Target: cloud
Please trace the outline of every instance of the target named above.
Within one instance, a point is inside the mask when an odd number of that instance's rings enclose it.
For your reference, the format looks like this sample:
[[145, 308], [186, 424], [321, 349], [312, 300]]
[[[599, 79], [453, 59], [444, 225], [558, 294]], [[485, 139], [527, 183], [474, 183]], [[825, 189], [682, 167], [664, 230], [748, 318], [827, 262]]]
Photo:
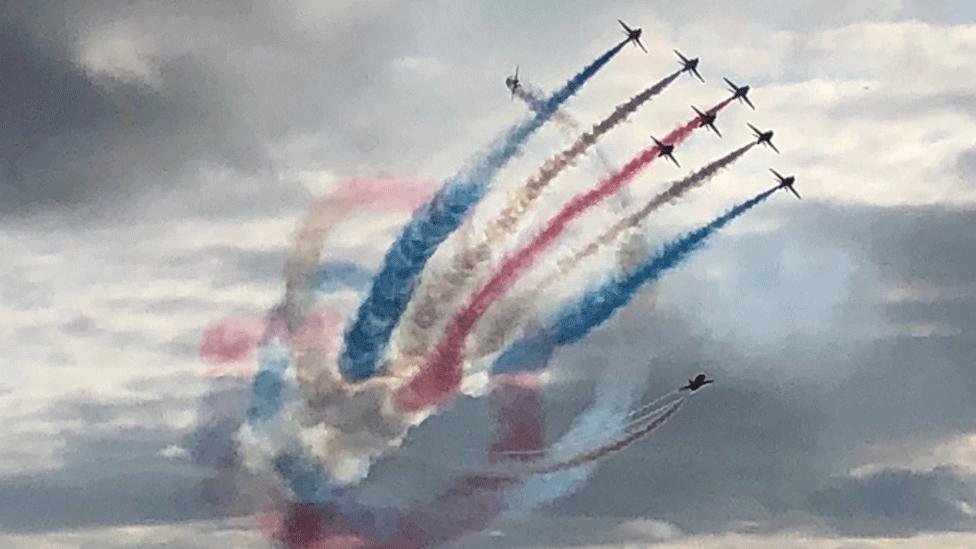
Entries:
[[976, 526], [972, 506], [976, 500], [976, 485], [971, 472], [963, 472], [953, 468], [939, 467], [927, 472], [886, 469], [861, 478], [850, 477], [839, 479], [832, 484], [811, 494], [808, 499], [809, 508], [820, 516], [830, 518], [832, 527], [845, 534], [884, 536], [914, 534], [920, 531], [972, 531]]
[[[232, 312], [267, 309], [279, 296], [286, 245], [310, 191], [358, 174], [446, 175], [522, 110], [509, 102], [501, 81], [516, 63], [533, 82], [549, 87], [617, 32], [605, 5], [439, 4], [419, 10], [399, 3], [254, 3], [220, 2], [180, 7], [100, 1], [80, 5], [11, 7], [0, 24], [0, 205], [0, 342], [8, 368], [0, 392], [0, 522], [15, 546], [151, 546], [155, 544], [262, 546], [263, 539], [225, 522], [198, 522], [222, 513], [244, 512], [259, 499], [244, 488], [237, 508], [215, 510], [199, 486], [236, 455], [232, 441], [249, 389], [216, 384], [207, 400], [195, 353], [204, 327]], [[671, 46], [702, 57], [707, 87], [684, 80], [605, 141], [607, 153], [622, 160], [656, 131], [717, 96], [720, 75], [753, 84], [758, 112], [731, 108], [718, 123], [734, 142], [745, 136], [745, 121], [775, 128], [783, 156], [751, 156], [690, 201], [667, 209], [648, 226], [652, 245], [769, 182], [768, 166], [797, 171], [803, 203], [777, 196], [656, 286], [657, 302], [636, 302], [583, 344], [560, 351], [546, 401], [552, 441], [591, 400], [593, 379], [602, 371], [650, 373], [649, 395], [704, 370], [718, 379], [654, 437], [604, 462], [587, 488], [523, 523], [499, 522], [504, 537], [481, 535], [459, 542], [463, 547], [639, 544], [652, 537], [667, 546], [782, 546], [797, 538], [813, 546], [971, 544], [971, 538], [917, 532], [973, 529], [962, 491], [973, 487], [966, 455], [939, 450], [973, 433], [974, 351], [973, 171], [976, 162], [970, 130], [974, 109], [973, 30], [968, 12], [916, 2], [721, 5], [697, 0], [661, 9], [628, 2], [609, 10], [645, 27], [653, 55], [628, 51], [569, 106], [581, 121], [598, 119], [611, 104], [672, 67]], [[379, 464], [362, 489], [378, 500], [423, 498], [445, 479], [440, 454], [421, 467], [411, 453], [457, 445], [477, 449], [489, 433], [483, 408], [467, 401], [413, 432], [402, 456]], [[374, 263], [401, 217], [352, 223], [337, 235], [331, 252]], [[526, 156], [498, 179], [502, 192], [537, 164], [559, 137], [543, 131]], [[692, 165], [727, 151], [730, 141], [691, 139], [680, 160]], [[586, 168], [567, 173], [545, 207], [594, 182]], [[660, 169], [634, 185], [638, 198], [672, 175]], [[903, 541], [860, 541], [836, 536], [908, 535]], [[581, 234], [608, 220], [596, 214], [580, 223]], [[932, 456], [898, 463], [896, 455]], [[604, 263], [579, 278], [592, 281]]]
[[[156, 193], [209, 183], [202, 176], [208, 169], [274, 179], [275, 155], [290, 141], [326, 126], [336, 132], [366, 130], [357, 119], [362, 112], [350, 100], [365, 95], [376, 73], [382, 74], [396, 45], [395, 4], [371, 1], [352, 10], [313, 4], [262, 4], [243, 10], [228, 2], [177, 10], [115, 2], [100, 2], [45, 11], [21, 7], [4, 20], [0, 33], [4, 52], [0, 73], [8, 83], [0, 97], [4, 169], [0, 181], [4, 189], [3, 212], [23, 215], [66, 207], [75, 212], [96, 209], [100, 214], [129, 207], [151, 190]], [[339, 159], [348, 157], [347, 139], [335, 139], [326, 155]], [[383, 35], [386, 39], [369, 48], [358, 47], [359, 37]]]

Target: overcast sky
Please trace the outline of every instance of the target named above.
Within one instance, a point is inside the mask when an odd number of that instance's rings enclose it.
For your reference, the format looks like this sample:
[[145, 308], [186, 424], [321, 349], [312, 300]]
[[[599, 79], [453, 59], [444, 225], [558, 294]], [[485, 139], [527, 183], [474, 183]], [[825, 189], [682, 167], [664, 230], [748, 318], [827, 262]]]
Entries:
[[[699, 132], [674, 152], [686, 168], [699, 165], [750, 139], [745, 122], [775, 129], [780, 155], [757, 148], [716, 181], [653, 219], [646, 237], [651, 249], [773, 183], [767, 168], [797, 174], [802, 203], [781, 192], [736, 223], [591, 337], [556, 353], [552, 386], [543, 391], [553, 439], [586, 404], [603, 372], [638, 380], [654, 396], [702, 370], [717, 378], [654, 436], [602, 462], [585, 487], [550, 507], [498, 521], [452, 547], [780, 547], [976, 547], [976, 158], [976, 6], [966, 1], [594, 1], [264, 2], [20, 1], [0, 5], [0, 479], [0, 545], [7, 547], [270, 547], [245, 518], [256, 497], [241, 492], [217, 507], [204, 491], [215, 458], [193, 454], [195, 440], [230, 436], [237, 426], [206, 421], [217, 408], [228, 417], [240, 412], [248, 383], [214, 380], [197, 352], [205, 328], [223, 317], [269, 309], [282, 294], [284, 261], [293, 230], [317, 196], [356, 176], [440, 181], [525, 112], [503, 86], [516, 63], [524, 80], [550, 90], [621, 38], [616, 17], [643, 28], [648, 55], [628, 46], [565, 107], [586, 123], [677, 67], [671, 48], [699, 57], [707, 85], [684, 77], [601, 142], [605, 154], [619, 164], [688, 116], [690, 103], [706, 107], [724, 96], [721, 76], [752, 85], [756, 112], [734, 103], [717, 120], [725, 139]], [[375, 266], [405, 215], [365, 217], [336, 236], [334, 254]], [[392, 459], [379, 464], [368, 482], [381, 493], [433, 493], [438, 469], [421, 462]], [[484, 408], [467, 401], [418, 429], [413, 447], [444, 445], [484, 422]], [[496, 180], [496, 189], [511, 189], [565, 141], [546, 127]], [[649, 196], [683, 171], [659, 162], [634, 182], [634, 196]], [[560, 178], [551, 206], [595, 181], [597, 170], [585, 163]], [[604, 209], [584, 218], [574, 234], [599, 230], [611, 212]]]

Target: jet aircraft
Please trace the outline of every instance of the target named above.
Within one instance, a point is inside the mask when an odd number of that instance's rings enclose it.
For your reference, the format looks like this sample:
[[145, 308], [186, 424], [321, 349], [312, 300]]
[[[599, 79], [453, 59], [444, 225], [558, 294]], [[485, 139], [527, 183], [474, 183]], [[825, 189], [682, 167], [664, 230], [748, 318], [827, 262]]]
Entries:
[[721, 134], [717, 128], [714, 124], [716, 114], [711, 112], [709, 113], [704, 113], [698, 109], [694, 106], [692, 106], [693, 110], [698, 114], [699, 127], [703, 127], [706, 126], [710, 129], [714, 131], [721, 138]]
[[646, 49], [640, 41], [640, 38], [642, 33], [642, 29], [638, 28], [632, 29], [625, 24], [622, 20], [618, 19], [619, 24], [623, 27], [625, 33], [628, 37], [628, 40], [634, 44], [635, 46], [639, 46], [645, 53], [648, 53]]
[[705, 81], [698, 71], [699, 58], [688, 59], [675, 48], [674, 53], [678, 56], [683, 67], [682, 72], [686, 72], [693, 73], [703, 84]]
[[680, 165], [673, 155], [674, 145], [672, 144], [667, 144], [663, 143], [653, 136], [650, 136], [655, 143], [658, 150], [658, 156], [667, 156], [676, 166], [680, 167]]
[[770, 167], [770, 170], [776, 177], [779, 181], [779, 185], [775, 188], [777, 189], [784, 188], [788, 190], [793, 194], [799, 199], [801, 199], [801, 197], [798, 193], [793, 186], [795, 183], [795, 177], [793, 176], [785, 177]]
[[506, 86], [511, 92], [511, 98], [514, 99], [515, 92], [522, 86], [518, 77], [519, 66], [517, 65], [514, 75], [506, 78], [505, 82]]
[[693, 392], [696, 391], [705, 385], [715, 382], [711, 379], [706, 379], [706, 375], [702, 373], [697, 375], [694, 379], [689, 379], [687, 385], [680, 388], [680, 390], [689, 390]]
[[757, 144], [767, 145], [779, 154], [780, 152], [771, 141], [774, 133], [773, 130], [763, 131], [760, 130], [751, 124], [747, 124], [752, 131], [757, 139]]
[[749, 99], [748, 94], [750, 90], [750, 86], [746, 85], [739, 87], [727, 78], [722, 78], [729, 85], [729, 91], [733, 92], [733, 98], [746, 103], [755, 111], [755, 107]]

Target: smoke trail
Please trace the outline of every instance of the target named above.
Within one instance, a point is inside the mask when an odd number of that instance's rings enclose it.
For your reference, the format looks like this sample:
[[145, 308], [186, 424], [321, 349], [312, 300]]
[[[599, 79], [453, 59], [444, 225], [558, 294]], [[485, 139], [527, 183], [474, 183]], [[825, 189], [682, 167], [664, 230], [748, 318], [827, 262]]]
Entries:
[[620, 234], [629, 229], [640, 227], [641, 223], [652, 213], [663, 205], [679, 198], [686, 192], [702, 185], [716, 175], [720, 170], [728, 167], [756, 145], [753, 141], [710, 163], [680, 180], [674, 182], [665, 190], [653, 197], [643, 208], [620, 220], [588, 245], [579, 249], [569, 256], [559, 260], [555, 271], [539, 283], [540, 288], [552, 283], [584, 259], [594, 254], [607, 244], [617, 239]]
[[665, 407], [664, 412], [650, 420], [646, 425], [607, 445], [588, 452], [583, 453], [571, 459], [564, 461], [543, 466], [533, 470], [532, 473], [539, 474], [544, 474], [571, 469], [605, 457], [620, 451], [648, 435], [661, 426], [677, 412], [686, 400], [686, 396]]
[[[384, 211], [411, 210], [428, 199], [431, 193], [431, 185], [427, 183], [378, 179], [355, 179], [343, 183], [323, 198], [316, 201], [297, 229], [292, 248], [287, 260], [284, 271], [286, 290], [283, 308], [285, 321], [290, 329], [300, 319], [311, 300], [310, 295], [322, 281], [321, 276], [317, 279], [310, 276], [314, 272], [322, 273], [331, 265], [321, 265], [322, 245], [333, 229], [361, 207]], [[362, 273], [355, 268], [334, 264], [334, 268], [343, 275], [341, 280], [325, 275], [330, 280], [355, 284]]]
[[453, 307], [471, 278], [490, 260], [493, 250], [502, 239], [515, 231], [520, 220], [548, 185], [565, 169], [570, 166], [605, 134], [624, 121], [641, 106], [664, 90], [682, 73], [679, 69], [614, 108], [611, 114], [593, 126], [591, 130], [578, 136], [570, 146], [548, 159], [537, 172], [522, 185], [495, 219], [489, 222], [480, 241], [473, 246], [463, 248], [453, 255], [448, 273], [430, 272], [424, 279], [426, 283], [410, 308], [410, 313], [404, 321], [399, 340], [400, 351], [408, 356], [419, 357], [427, 353], [433, 342], [432, 321], [444, 316], [444, 311]]
[[[502, 490], [517, 483], [517, 477], [499, 474], [487, 475], [480, 471], [455, 477], [447, 490], [427, 501], [417, 501], [404, 508], [370, 506], [342, 496], [323, 504], [311, 505], [304, 503], [292, 504], [286, 515], [278, 517], [271, 529], [274, 538], [290, 549], [333, 547], [355, 547], [415, 549], [438, 547], [472, 532], [482, 530], [506, 508]], [[544, 438], [544, 417], [538, 379], [531, 375], [520, 374], [515, 376], [504, 375], [494, 377], [489, 398], [496, 422], [496, 433], [491, 448], [498, 453], [535, 450], [540, 447]]]
[[[629, 433], [635, 427], [641, 425], [661, 413], [672, 404], [667, 402], [682, 394], [681, 390], [673, 390], [641, 405], [636, 408], [611, 414], [606, 412], [586, 419], [586, 414], [580, 416], [560, 442], [549, 447], [540, 447], [529, 450], [513, 450], [503, 451], [493, 450], [491, 456], [498, 458], [517, 459], [540, 458], [548, 454], [554, 455], [564, 453], [567, 448], [574, 448], [573, 456], [580, 453], [580, 449], [590, 448], [597, 444], [601, 447], [606, 444], [599, 441]], [[585, 430], [579, 428], [583, 422], [590, 423]], [[587, 436], [578, 436], [582, 433], [572, 431], [588, 431]], [[608, 402], [609, 398], [597, 398], [602, 403]], [[570, 458], [561, 458], [560, 462]]]
[[346, 379], [359, 380], [372, 376], [388, 344], [392, 331], [411, 298], [416, 280], [439, 245], [461, 224], [469, 209], [483, 197], [496, 173], [521, 151], [526, 140], [551, 117], [553, 113], [621, 50], [627, 41], [622, 41], [592, 62], [545, 101], [544, 106], [531, 118], [513, 127], [469, 166], [450, 179], [404, 228], [397, 240], [388, 251], [368, 296], [361, 303], [354, 321], [346, 332], [339, 368]]
[[524, 348], [538, 345], [537, 340], [543, 337], [550, 339], [559, 347], [578, 341], [609, 318], [618, 309], [627, 304], [642, 286], [659, 278], [664, 272], [677, 266], [692, 253], [701, 247], [709, 237], [733, 220], [765, 200], [774, 192], [775, 188], [763, 192], [748, 200], [735, 206], [709, 223], [667, 244], [655, 255], [626, 275], [613, 277], [597, 289], [588, 291], [576, 302], [563, 309], [552, 324], [545, 331], [545, 336], [537, 335], [518, 341], [506, 350], [493, 366], [493, 371], [510, 372], [522, 370], [519, 364], [510, 358], [525, 352]]
[[[399, 405], [405, 410], [418, 410], [438, 405], [450, 396], [460, 384], [462, 353], [466, 338], [476, 323], [492, 303], [505, 292], [534, 261], [567, 227], [571, 221], [631, 181], [643, 169], [659, 156], [658, 146], [654, 145], [642, 151], [619, 171], [602, 181], [596, 188], [575, 197], [526, 245], [502, 262], [489, 281], [473, 294], [467, 303], [451, 320], [425, 368], [406, 385], [397, 396]], [[682, 142], [700, 125], [697, 117], [674, 129], [664, 138], [663, 143], [674, 144]], [[729, 97], [707, 111], [715, 114], [732, 101]]]
[[[344, 184], [316, 203], [300, 224], [285, 268], [286, 292], [281, 304], [275, 307], [264, 322], [265, 330], [260, 339], [258, 360], [259, 369], [252, 382], [250, 401], [244, 414], [246, 422], [239, 433], [246, 464], [254, 470], [273, 470], [299, 500], [305, 502], [321, 502], [330, 497], [335, 486], [335, 472], [350, 461], [349, 446], [343, 437], [329, 434], [328, 429], [344, 434], [352, 430], [346, 425], [317, 425], [320, 434], [325, 432], [331, 445], [328, 451], [308, 446], [300, 428], [289, 414], [302, 395], [296, 394], [295, 379], [302, 383], [310, 416], [323, 401], [338, 405], [353, 399], [342, 393], [342, 387], [323, 387], [326, 383], [310, 383], [328, 375], [319, 359], [330, 351], [330, 345], [341, 333], [341, 315], [329, 309], [311, 309], [319, 292], [327, 294], [346, 288], [356, 289], [368, 281], [368, 272], [358, 265], [350, 262], [320, 261], [325, 241], [335, 226], [363, 208], [384, 211], [408, 210], [431, 194], [427, 184], [386, 180], [355, 180]], [[353, 395], [361, 400], [383, 401], [387, 398], [374, 392], [365, 396]], [[339, 422], [348, 419], [340, 414], [333, 414]], [[365, 438], [357, 433], [349, 433], [349, 437]], [[287, 374], [295, 371], [294, 380]]]
[[[543, 91], [532, 85], [523, 81], [513, 94], [524, 102], [535, 112], [539, 112], [544, 102], [545, 95]], [[551, 117], [563, 135], [570, 139], [579, 134], [581, 130], [581, 124], [564, 110], [559, 110]], [[596, 147], [595, 154], [605, 172], [609, 174], [615, 170], [612, 163], [601, 148]]]
[[206, 330], [198, 349], [198, 354], [203, 360], [212, 364], [222, 364], [242, 361], [250, 356], [263, 330], [264, 319], [262, 315], [247, 315], [239, 314], [211, 324]]
[[[575, 452], [567, 458], [555, 460], [539, 458], [541, 454], [534, 454], [530, 452], [524, 454], [514, 453], [509, 457], [511, 461], [499, 464], [499, 466], [486, 469], [480, 473], [488, 477], [512, 478], [530, 475], [543, 475], [571, 469], [590, 463], [620, 451], [659, 428], [679, 410], [689, 396], [681, 396], [672, 402], [645, 413], [630, 422], [625, 422], [609, 431], [618, 438], [595, 448]], [[531, 461], [524, 460], [533, 457], [538, 458]]]
[[558, 261], [554, 270], [540, 281], [530, 290], [515, 300], [515, 305], [493, 321], [486, 331], [485, 337], [478, 338], [479, 348], [474, 351], [473, 356], [478, 357], [497, 351], [520, 324], [521, 318], [528, 311], [539, 295], [587, 258], [592, 256], [627, 230], [639, 227], [646, 217], [663, 205], [677, 199], [688, 191], [701, 186], [713, 177], [721, 170], [728, 167], [756, 145], [754, 141], [713, 161], [682, 179], [675, 181], [665, 190], [655, 196], [641, 209], [619, 220], [597, 238]]

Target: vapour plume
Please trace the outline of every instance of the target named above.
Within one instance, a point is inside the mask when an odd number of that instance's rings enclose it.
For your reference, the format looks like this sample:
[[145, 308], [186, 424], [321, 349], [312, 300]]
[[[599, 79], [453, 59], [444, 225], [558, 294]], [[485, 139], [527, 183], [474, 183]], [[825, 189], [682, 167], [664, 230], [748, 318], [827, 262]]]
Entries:
[[368, 295], [362, 302], [351, 325], [345, 334], [339, 368], [346, 379], [361, 380], [372, 376], [383, 358], [393, 330], [411, 299], [416, 281], [430, 258], [445, 239], [461, 225], [469, 210], [483, 198], [496, 174], [511, 160], [520, 154], [527, 139], [551, 117], [562, 104], [572, 96], [622, 49], [627, 41], [622, 41], [598, 57], [547, 99], [544, 105], [535, 115], [512, 127], [445, 183], [429, 203], [416, 213], [387, 252]]
[[[423, 369], [401, 390], [397, 398], [400, 407], [406, 410], [419, 410], [439, 405], [452, 396], [461, 382], [463, 353], [467, 336], [490, 305], [503, 295], [534, 262], [565, 230], [571, 222], [630, 182], [659, 156], [658, 146], [654, 145], [640, 152], [618, 172], [600, 182], [596, 188], [575, 197], [558, 212], [533, 239], [502, 262], [490, 279], [473, 294], [465, 305], [452, 319]], [[699, 125], [699, 118], [695, 117], [672, 131], [662, 141], [667, 144], [677, 144], [685, 140]], [[707, 113], [717, 113], [732, 101], [728, 98], [709, 109]]]
[[533, 305], [544, 291], [563, 278], [586, 259], [593, 256], [605, 247], [619, 238], [624, 232], [638, 228], [649, 215], [664, 205], [673, 202], [692, 189], [698, 188], [710, 180], [722, 170], [730, 166], [756, 145], [755, 141], [751, 142], [711, 162], [681, 179], [673, 182], [663, 191], [657, 194], [638, 210], [620, 219], [596, 238], [557, 261], [555, 268], [521, 296], [513, 300], [503, 315], [496, 316], [479, 336], [472, 343], [478, 346], [473, 352], [472, 357], [480, 357], [499, 350], [506, 340], [520, 327], [523, 317], [531, 311]]
[[538, 339], [553, 341], [555, 346], [563, 346], [580, 340], [612, 316], [615, 311], [626, 305], [643, 286], [658, 279], [665, 272], [678, 266], [694, 252], [702, 247], [709, 237], [735, 219], [769, 198], [776, 188], [763, 192], [737, 205], [708, 223], [664, 245], [658, 253], [651, 256], [629, 273], [612, 277], [599, 287], [586, 292], [576, 301], [567, 305], [555, 315], [555, 319], [543, 330], [515, 342], [498, 357], [492, 367], [496, 373], [524, 371], [523, 365], [513, 358], [538, 345]]
[[[461, 246], [451, 259], [447, 272], [432, 270], [424, 276], [420, 291], [409, 308], [398, 336], [398, 350], [407, 358], [421, 357], [427, 353], [436, 338], [436, 320], [445, 316], [445, 311], [454, 308], [476, 273], [480, 272], [492, 257], [492, 251], [516, 230], [521, 220], [537, 199], [556, 177], [580, 158], [604, 135], [623, 122], [640, 107], [664, 90], [682, 73], [679, 69], [615, 107], [609, 115], [576, 138], [567, 148], [546, 160], [536, 173], [521, 185], [500, 213], [487, 224], [483, 234], [472, 246]], [[531, 103], [534, 109], [539, 108], [538, 103]]]
[[[515, 89], [514, 95], [525, 103], [532, 111], [537, 112], [541, 109], [544, 103], [545, 93], [537, 87], [523, 80], [519, 87]], [[573, 139], [580, 134], [582, 125], [564, 109], [560, 109], [553, 115], [552, 120], [563, 135], [568, 139]], [[613, 164], [608, 158], [602, 149], [595, 147], [595, 154], [604, 172], [609, 173], [615, 171]]]

